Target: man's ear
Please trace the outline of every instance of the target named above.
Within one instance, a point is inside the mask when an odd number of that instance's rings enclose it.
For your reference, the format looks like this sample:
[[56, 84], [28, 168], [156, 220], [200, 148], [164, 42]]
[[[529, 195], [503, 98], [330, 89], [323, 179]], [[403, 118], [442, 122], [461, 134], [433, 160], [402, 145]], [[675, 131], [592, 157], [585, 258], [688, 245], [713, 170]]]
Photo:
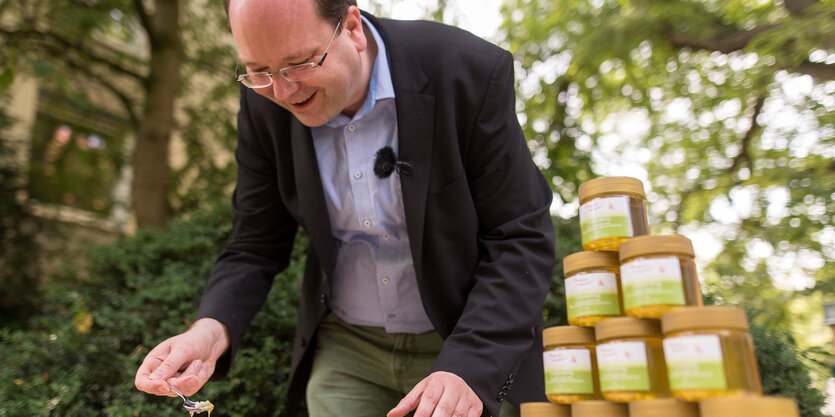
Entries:
[[368, 42], [364, 32], [363, 27], [360, 10], [355, 6], [351, 5], [348, 9], [347, 13], [343, 19], [342, 23], [343, 29], [347, 31], [349, 36], [354, 43], [358, 52], [364, 51], [367, 47]]

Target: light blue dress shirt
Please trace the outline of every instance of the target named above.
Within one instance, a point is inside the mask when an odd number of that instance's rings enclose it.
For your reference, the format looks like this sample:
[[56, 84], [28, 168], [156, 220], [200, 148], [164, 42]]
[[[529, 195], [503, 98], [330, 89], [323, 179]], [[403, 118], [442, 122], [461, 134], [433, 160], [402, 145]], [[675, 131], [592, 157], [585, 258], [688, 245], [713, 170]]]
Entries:
[[337, 242], [337, 261], [332, 283], [330, 307], [339, 318], [351, 324], [384, 327], [388, 333], [422, 333], [434, 328], [424, 310], [417, 284], [406, 226], [400, 178], [396, 171], [386, 178], [378, 178], [373, 171], [375, 157], [378, 150], [388, 145], [398, 153], [397, 121], [392, 80], [384, 43], [377, 30], [363, 16], [363, 21], [372, 34], [378, 49], [370, 81], [368, 94], [362, 107], [351, 119], [342, 113], [323, 126], [311, 128], [313, 139], [333, 234]]

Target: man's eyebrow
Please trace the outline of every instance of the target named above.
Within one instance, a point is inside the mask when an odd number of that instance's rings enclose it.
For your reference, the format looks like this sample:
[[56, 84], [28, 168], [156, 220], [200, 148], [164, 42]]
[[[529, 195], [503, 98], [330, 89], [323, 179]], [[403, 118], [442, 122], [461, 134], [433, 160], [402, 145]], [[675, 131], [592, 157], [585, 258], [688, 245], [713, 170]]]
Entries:
[[249, 68], [254, 72], [264, 72], [270, 68], [259, 64], [254, 63], [250, 62], [243, 62], [242, 60], [242, 64], [247, 68]]
[[[306, 52], [299, 52], [286, 57], [280, 62], [287, 62], [285, 63], [293, 62], [297, 62], [311, 57], [315, 55], [315, 51], [308, 51]], [[269, 68], [269, 66], [265, 66], [259, 63], [254, 62], [250, 62], [241, 60], [242, 64], [254, 72], [266, 72]]]

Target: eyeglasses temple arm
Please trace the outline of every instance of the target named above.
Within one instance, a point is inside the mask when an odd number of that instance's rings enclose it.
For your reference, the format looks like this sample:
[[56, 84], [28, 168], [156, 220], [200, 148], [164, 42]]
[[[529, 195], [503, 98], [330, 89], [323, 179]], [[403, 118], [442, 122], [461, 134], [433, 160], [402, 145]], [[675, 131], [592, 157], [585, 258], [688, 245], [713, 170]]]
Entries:
[[340, 18], [336, 25], [334, 33], [325, 50], [326, 51], [323, 55], [321, 59], [318, 61], [317, 66], [321, 66], [327, 56], [329, 50], [332, 44], [339, 29], [341, 22], [342, 19]]

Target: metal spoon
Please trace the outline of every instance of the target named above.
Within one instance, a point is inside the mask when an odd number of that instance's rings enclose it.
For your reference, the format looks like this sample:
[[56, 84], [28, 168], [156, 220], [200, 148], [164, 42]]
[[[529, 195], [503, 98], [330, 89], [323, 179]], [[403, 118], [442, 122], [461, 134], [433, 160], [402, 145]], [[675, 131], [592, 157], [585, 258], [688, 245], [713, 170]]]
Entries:
[[178, 390], [174, 388], [172, 384], [166, 380], [170, 390], [182, 398], [184, 402], [183, 407], [192, 414], [196, 412], [196, 413], [205, 412], [203, 411], [211, 412], [214, 407], [212, 403], [208, 401], [203, 401], [195, 402], [191, 400]]

